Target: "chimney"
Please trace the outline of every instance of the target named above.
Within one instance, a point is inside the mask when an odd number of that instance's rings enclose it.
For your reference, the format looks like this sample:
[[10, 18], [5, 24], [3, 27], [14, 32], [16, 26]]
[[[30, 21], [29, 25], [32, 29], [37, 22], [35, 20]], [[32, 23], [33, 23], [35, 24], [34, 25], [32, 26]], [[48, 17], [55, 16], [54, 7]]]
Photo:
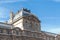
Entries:
[[11, 10], [10, 12], [10, 19], [13, 20], [14, 16], [14, 14]]
[[32, 12], [26, 8], [22, 8], [22, 10], [30, 13]]
[[13, 23], [13, 19], [15, 15], [14, 14], [11, 10], [10, 13], [10, 18], [8, 22], [9, 24]]

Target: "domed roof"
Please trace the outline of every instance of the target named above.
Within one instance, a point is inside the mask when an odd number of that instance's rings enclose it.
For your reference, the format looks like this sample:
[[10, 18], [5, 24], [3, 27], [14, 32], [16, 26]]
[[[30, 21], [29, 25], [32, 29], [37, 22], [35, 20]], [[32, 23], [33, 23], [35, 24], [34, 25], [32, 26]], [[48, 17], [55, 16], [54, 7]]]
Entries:
[[37, 19], [39, 20], [36, 16], [31, 13], [30, 10], [23, 8], [21, 8], [23, 9], [19, 11], [15, 16], [13, 20], [15, 21], [23, 17], [29, 16], [33, 16]]
[[16, 19], [24, 16], [32, 15], [31, 14], [30, 10], [28, 10], [24, 8], [21, 8], [23, 9], [16, 13], [16, 14], [14, 18], [15, 21]]

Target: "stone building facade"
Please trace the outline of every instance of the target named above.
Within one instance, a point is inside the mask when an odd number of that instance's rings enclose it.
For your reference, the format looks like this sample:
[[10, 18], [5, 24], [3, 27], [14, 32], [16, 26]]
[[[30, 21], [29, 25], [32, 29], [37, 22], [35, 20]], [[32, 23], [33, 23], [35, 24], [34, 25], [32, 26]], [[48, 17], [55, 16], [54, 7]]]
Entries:
[[59, 40], [60, 38], [60, 36], [56, 34], [47, 32], [41, 30], [41, 23], [40, 25], [41, 21], [37, 18], [39, 17], [36, 17], [33, 13], [32, 15], [31, 11], [24, 8], [23, 8], [15, 14], [12, 12], [10, 12], [10, 19], [6, 22], [2, 23], [1, 21], [0, 24], [0, 40]]

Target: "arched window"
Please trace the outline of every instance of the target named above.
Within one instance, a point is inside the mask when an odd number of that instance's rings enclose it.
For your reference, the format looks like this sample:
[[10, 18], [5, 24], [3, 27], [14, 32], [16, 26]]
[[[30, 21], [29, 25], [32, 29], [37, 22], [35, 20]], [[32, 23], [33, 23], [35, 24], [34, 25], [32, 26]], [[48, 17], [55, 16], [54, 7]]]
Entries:
[[21, 29], [17, 27], [13, 29], [13, 34], [17, 35], [21, 35], [20, 34]]
[[16, 31], [16, 35], [19, 35], [19, 28], [16, 28], [15, 31]]
[[16, 31], [16, 35], [19, 35], [19, 31], [17, 29]]

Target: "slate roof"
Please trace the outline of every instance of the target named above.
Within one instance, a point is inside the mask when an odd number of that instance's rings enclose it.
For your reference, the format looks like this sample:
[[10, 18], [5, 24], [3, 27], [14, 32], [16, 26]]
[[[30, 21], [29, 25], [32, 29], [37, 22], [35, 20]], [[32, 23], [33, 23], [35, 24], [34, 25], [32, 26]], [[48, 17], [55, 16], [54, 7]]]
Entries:
[[12, 25], [10, 24], [5, 23], [1, 22], [0, 23], [0, 28], [11, 29], [12, 27]]

